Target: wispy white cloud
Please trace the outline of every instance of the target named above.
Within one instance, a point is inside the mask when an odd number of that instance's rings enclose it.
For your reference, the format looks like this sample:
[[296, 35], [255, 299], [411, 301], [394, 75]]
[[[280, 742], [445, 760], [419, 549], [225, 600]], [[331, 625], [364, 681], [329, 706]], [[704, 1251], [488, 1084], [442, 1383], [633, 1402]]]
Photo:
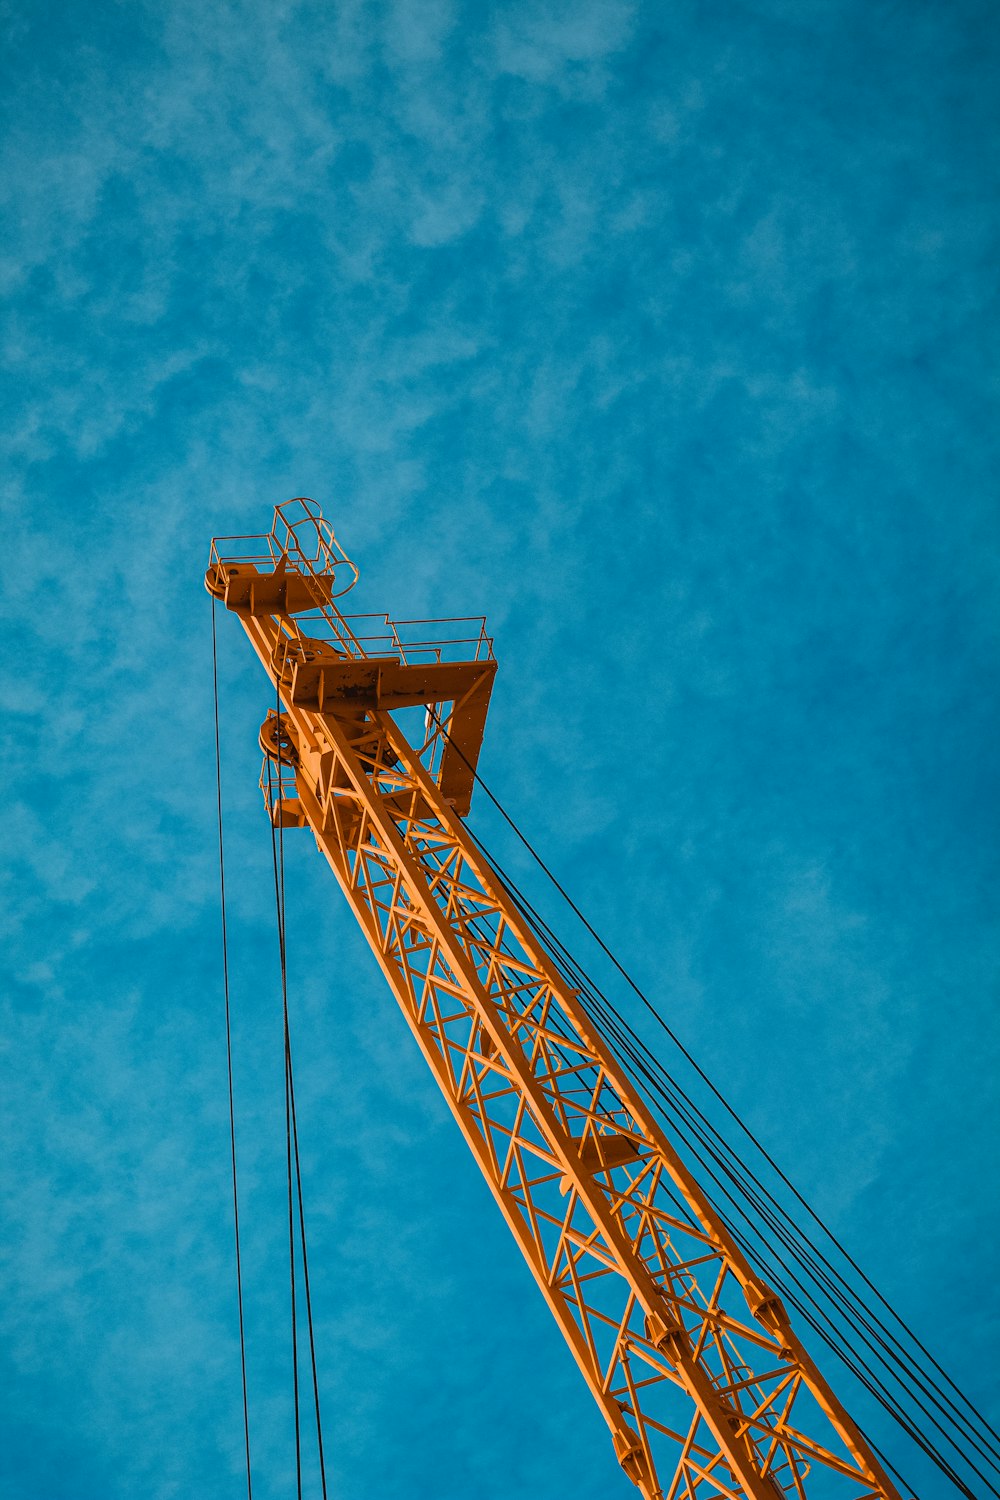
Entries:
[[[214, 854], [209, 615], [200, 580], [210, 534], [266, 526], [271, 504], [296, 492], [320, 496], [365, 572], [357, 606], [413, 615], [489, 612], [502, 664], [483, 771], [681, 1031], [859, 1249], [888, 1265], [894, 1295], [953, 1285], [954, 1245], [920, 1205], [953, 1194], [970, 1283], [984, 1284], [981, 1175], [990, 1140], [989, 909], [994, 734], [984, 689], [997, 632], [991, 428], [982, 317], [995, 225], [986, 207], [989, 48], [970, 51], [964, 10], [895, 23], [882, 8], [769, 5], [699, 17], [598, 0], [576, 5], [176, 4], [70, 15], [57, 33], [29, 6], [11, 32], [3, 276], [10, 394], [2, 614], [10, 642], [0, 715], [9, 772], [6, 812], [7, 1377], [25, 1433], [0, 1484], [9, 1500], [55, 1492], [38, 1437], [60, 1417], [59, 1475], [78, 1495], [175, 1494], [238, 1481], [240, 1453], [228, 1242]], [[327, 879], [300, 850], [296, 992], [323, 1344], [340, 1496], [609, 1494], [627, 1491], [575, 1376]], [[287, 1490], [289, 1451], [269, 850], [257, 808], [255, 735], [266, 689], [220, 619], [241, 1109], [262, 1495]], [[979, 1379], [983, 1307], [951, 1302], [955, 1358]], [[475, 814], [527, 882], [534, 877], [484, 804]], [[500, 1465], [490, 1433], [518, 1431], [515, 1468]], [[904, 1261], [893, 1260], [900, 1235], [875, 1202], [916, 1227]]]

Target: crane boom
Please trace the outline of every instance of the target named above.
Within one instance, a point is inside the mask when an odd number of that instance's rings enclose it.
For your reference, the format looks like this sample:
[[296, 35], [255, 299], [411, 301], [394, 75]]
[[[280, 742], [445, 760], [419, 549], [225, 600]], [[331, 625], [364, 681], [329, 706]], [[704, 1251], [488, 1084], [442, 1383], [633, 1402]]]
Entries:
[[[874, 1453], [801, 1344], [781, 1302], [750, 1264], [465, 824], [496, 662], [484, 623], [444, 639], [415, 641], [386, 617], [347, 617], [335, 602], [357, 575], [311, 501], [279, 505], [268, 536], [214, 541], [205, 586], [237, 616], [274, 687], [277, 705], [261, 727], [267, 805], [274, 823], [311, 829], [610, 1429], [618, 1461], [646, 1500], [783, 1500], [900, 1500]], [[424, 733], [406, 733], [399, 717], [425, 708]]]

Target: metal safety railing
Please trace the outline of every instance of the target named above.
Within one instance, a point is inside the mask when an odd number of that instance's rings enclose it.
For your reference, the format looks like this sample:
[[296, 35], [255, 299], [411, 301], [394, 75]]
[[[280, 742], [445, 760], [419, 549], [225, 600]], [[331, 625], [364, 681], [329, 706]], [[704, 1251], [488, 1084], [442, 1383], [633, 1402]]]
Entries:
[[341, 597], [358, 581], [359, 571], [337, 542], [332, 526], [325, 519], [315, 502], [305, 498], [297, 498], [275, 506], [274, 520], [270, 533], [215, 537], [211, 543], [210, 566], [226, 563], [269, 564], [272, 570], [283, 557], [289, 570], [307, 576], [332, 578], [336, 584], [331, 593], [325, 591], [319, 598]]
[[[493, 638], [487, 634], [485, 616], [449, 617], [435, 619], [393, 620], [387, 615], [368, 614], [343, 617], [363, 655], [377, 657], [392, 657], [407, 665], [447, 662], [480, 662], [494, 659]], [[452, 627], [448, 634], [439, 634], [434, 628]]]
[[280, 625], [288, 647], [322, 640], [347, 657], [397, 660], [406, 665], [494, 660], [493, 639], [486, 633], [484, 616], [394, 621], [386, 614], [344, 615], [333, 601], [345, 595], [358, 580], [358, 570], [337, 542], [333, 529], [312, 500], [299, 498], [277, 505], [270, 533], [217, 537], [211, 543], [210, 570], [226, 565], [248, 565], [262, 572], [271, 572], [283, 561], [287, 572], [302, 576], [315, 607], [283, 618]]

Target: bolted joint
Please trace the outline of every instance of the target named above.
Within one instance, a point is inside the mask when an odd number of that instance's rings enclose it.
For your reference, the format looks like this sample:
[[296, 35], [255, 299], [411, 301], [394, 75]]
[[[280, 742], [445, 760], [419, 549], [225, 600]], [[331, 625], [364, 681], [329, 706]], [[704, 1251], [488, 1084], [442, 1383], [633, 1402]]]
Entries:
[[781, 1300], [774, 1291], [761, 1282], [748, 1282], [743, 1287], [744, 1295], [748, 1309], [753, 1317], [784, 1342], [790, 1326], [787, 1312]]
[[629, 1427], [623, 1427], [613, 1431], [613, 1439], [616, 1456], [623, 1470], [632, 1482], [637, 1486], [649, 1485], [651, 1481], [650, 1465], [639, 1438]]
[[650, 1312], [645, 1319], [646, 1337], [655, 1349], [663, 1354], [672, 1362], [677, 1362], [690, 1354], [690, 1345], [686, 1329], [672, 1309], [668, 1308], [661, 1312]]

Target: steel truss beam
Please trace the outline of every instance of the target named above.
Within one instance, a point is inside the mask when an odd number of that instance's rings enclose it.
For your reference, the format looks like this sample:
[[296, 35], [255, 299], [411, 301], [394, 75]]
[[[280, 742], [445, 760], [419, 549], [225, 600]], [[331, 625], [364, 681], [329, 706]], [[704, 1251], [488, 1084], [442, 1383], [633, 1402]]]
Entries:
[[[646, 1500], [899, 1500], [897, 1491], [796, 1337], [780, 1300], [759, 1280], [583, 1008], [388, 711], [342, 707], [323, 713], [295, 702], [284, 684], [284, 797], [273, 802], [272, 816], [312, 828], [426, 1060], [608, 1424], [619, 1461]], [[280, 692], [280, 663], [290, 627], [280, 616], [236, 610], [256, 652]], [[261, 742], [274, 747], [274, 719]]]

